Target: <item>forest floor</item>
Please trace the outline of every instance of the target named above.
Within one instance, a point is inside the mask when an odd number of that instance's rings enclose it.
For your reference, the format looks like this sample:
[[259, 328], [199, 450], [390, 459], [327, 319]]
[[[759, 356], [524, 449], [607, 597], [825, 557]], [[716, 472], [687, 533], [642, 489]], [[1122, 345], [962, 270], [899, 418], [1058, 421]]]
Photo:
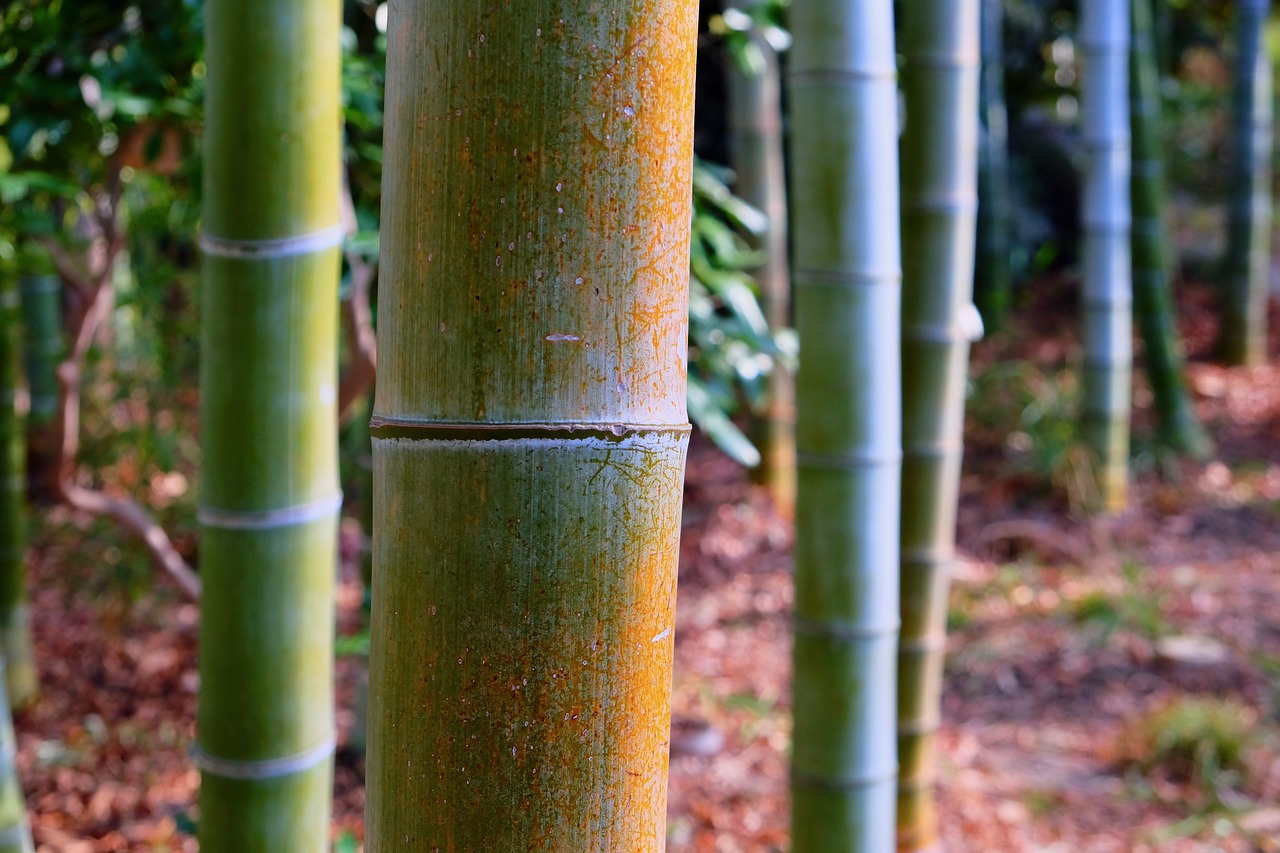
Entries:
[[[1196, 408], [1218, 444], [1215, 460], [1204, 464], [1162, 456], [1150, 441], [1150, 392], [1137, 379], [1133, 487], [1128, 511], [1096, 520], [1079, 510], [1089, 491], [1087, 469], [1071, 441], [1075, 385], [1067, 366], [1075, 358], [1073, 293], [1065, 283], [1046, 281], [1009, 331], [976, 347], [959, 524], [960, 563], [953, 582], [939, 762], [941, 827], [948, 853], [1012, 851], [1280, 851], [1280, 365], [1275, 337], [1268, 367], [1226, 370], [1209, 361], [1215, 325], [1209, 292], [1189, 287], [1179, 295]], [[196, 850], [190, 831], [199, 776], [186, 757], [194, 735], [197, 608], [159, 584], [126, 596], [102, 569], [102, 526], [76, 525], [56, 511], [42, 520], [32, 562], [32, 613], [44, 696], [17, 717], [18, 761], [39, 849], [48, 853]], [[786, 848], [792, 528], [736, 465], [696, 438], [688, 470], [676, 637], [669, 846], [676, 853], [782, 850]], [[334, 839], [354, 851], [362, 829], [362, 759], [342, 748], [337, 760]], [[361, 594], [353, 559], [357, 530], [345, 529], [338, 629], [354, 631]], [[359, 661], [339, 659], [338, 717], [343, 741], [349, 734]], [[1181, 715], [1188, 755], [1153, 742], [1154, 732], [1173, 730], [1170, 714]], [[1213, 747], [1241, 755], [1214, 763]]]

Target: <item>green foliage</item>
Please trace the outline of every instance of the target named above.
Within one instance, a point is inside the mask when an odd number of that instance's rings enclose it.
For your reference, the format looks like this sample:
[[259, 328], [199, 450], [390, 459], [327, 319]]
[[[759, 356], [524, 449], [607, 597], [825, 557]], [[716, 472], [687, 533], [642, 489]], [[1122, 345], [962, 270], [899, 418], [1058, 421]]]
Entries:
[[721, 39], [728, 57], [740, 70], [749, 75], [757, 75], [764, 72], [767, 66], [760, 43], [751, 36], [757, 32], [770, 49], [777, 53], [785, 52], [791, 46], [791, 37], [787, 27], [787, 14], [791, 0], [759, 0], [745, 5], [729, 5], [722, 14], [712, 17], [708, 23], [709, 32]]
[[1206, 697], [1184, 697], [1156, 709], [1134, 720], [1125, 732], [1120, 745], [1121, 763], [1147, 774], [1158, 773], [1173, 780], [1193, 784], [1213, 803], [1220, 803], [1224, 792], [1239, 785], [1247, 769], [1246, 757], [1257, 736], [1255, 711], [1238, 700]]
[[688, 401], [690, 418], [726, 453], [746, 466], [759, 463], [759, 452], [729, 418], [744, 398], [751, 407], [764, 405], [767, 389], [767, 377], [777, 360], [794, 357], [794, 337], [772, 334], [760, 307], [755, 282], [746, 271], [761, 264], [763, 257], [749, 245], [744, 235], [761, 235], [768, 224], [763, 213], [734, 196], [728, 188], [728, 172], [702, 160], [695, 160], [693, 189], [694, 201], [691, 253], [689, 384]]

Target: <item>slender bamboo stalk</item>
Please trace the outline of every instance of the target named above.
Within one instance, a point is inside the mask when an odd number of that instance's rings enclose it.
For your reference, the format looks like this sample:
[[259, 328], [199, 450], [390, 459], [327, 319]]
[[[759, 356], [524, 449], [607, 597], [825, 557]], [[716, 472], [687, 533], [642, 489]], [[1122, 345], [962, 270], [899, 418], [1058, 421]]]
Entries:
[[1160, 435], [1169, 446], [1199, 458], [1208, 457], [1213, 445], [1192, 409], [1184, 378], [1184, 358], [1175, 323], [1167, 251], [1168, 241], [1161, 214], [1165, 208], [1164, 167], [1161, 151], [1161, 111], [1158, 68], [1154, 47], [1152, 0], [1133, 0], [1130, 64], [1131, 128], [1133, 148], [1131, 191], [1133, 210], [1132, 256], [1133, 260], [1133, 290], [1136, 318], [1144, 341], [1145, 363], [1160, 420]]
[[898, 631], [898, 533], [901, 459], [900, 262], [898, 199], [898, 110], [891, 0], [796, 0], [792, 13], [794, 38], [789, 79], [793, 126], [794, 248], [792, 277], [803, 357], [797, 379], [798, 480], [792, 772], [792, 840], [795, 853], [836, 850], [887, 851], [894, 845], [896, 644]]
[[63, 358], [65, 347], [62, 338], [62, 291], [59, 276], [52, 274], [26, 276], [20, 279], [21, 307], [26, 334], [23, 339], [25, 370], [30, 402], [27, 421], [28, 441], [29, 478], [36, 495], [50, 494], [49, 485], [56, 471], [58, 454], [56, 420], [59, 397], [57, 367]]
[[206, 104], [202, 396], [201, 573], [203, 580], [197, 762], [202, 771], [200, 837], [201, 851], [327, 851], [333, 742], [333, 582], [340, 497], [337, 470], [337, 377], [340, 156], [340, 4], [293, 0], [214, 0], [206, 6], [208, 69]]
[[38, 686], [29, 622], [26, 583], [27, 514], [26, 509], [26, 440], [23, 419], [17, 404], [22, 366], [22, 350], [20, 328], [20, 297], [16, 281], [11, 275], [0, 273], [0, 656], [6, 660], [7, 695], [20, 707], [35, 699]]
[[[760, 286], [761, 307], [772, 330], [787, 328], [791, 322], [787, 243], [787, 205], [782, 128], [781, 87], [777, 54], [760, 32], [749, 33], [764, 61], [764, 67], [753, 75], [731, 62], [728, 68], [731, 142], [734, 169], [737, 175], [736, 192], [741, 198], [764, 212], [769, 224], [761, 242], [767, 259], [753, 274]], [[793, 375], [777, 362], [769, 379], [767, 409], [754, 426], [753, 439], [762, 459], [753, 472], [753, 479], [767, 487], [777, 508], [788, 517], [794, 514], [796, 480], [795, 465], [795, 396]]]
[[697, 4], [691, 0], [562, 0], [501, 7], [484, 0], [457, 0], [446, 4], [392, 4], [389, 34], [378, 378], [373, 426], [375, 526], [366, 851], [663, 850], [674, 606], [682, 476], [688, 433], [685, 393], [693, 80]]
[[1270, 239], [1272, 211], [1271, 188], [1271, 152], [1273, 140], [1272, 69], [1269, 56], [1262, 46], [1262, 32], [1271, 0], [1240, 0], [1237, 6], [1237, 48], [1233, 102], [1233, 153], [1229, 210], [1228, 248], [1224, 266], [1225, 287], [1220, 348], [1223, 358], [1230, 364], [1262, 364], [1266, 357], [1267, 304], [1271, 266]]
[[0, 853], [32, 853], [34, 847], [27, 818], [25, 801], [17, 773], [16, 759], [16, 740], [13, 728], [9, 701], [4, 685], [8, 678], [4, 672], [5, 666], [4, 658], [0, 656]]
[[987, 330], [994, 332], [1002, 327], [1012, 302], [1012, 285], [1010, 265], [1010, 213], [1007, 116], [1004, 95], [1003, 0], [982, 0], [981, 48], [982, 60], [979, 109], [980, 127], [978, 166], [978, 192], [981, 201], [978, 210], [974, 283], [975, 301]]
[[963, 424], [969, 344], [976, 330], [972, 296], [977, 206], [980, 0], [906, 0], [902, 6], [901, 47], [904, 58], [902, 84], [907, 118], [901, 144], [901, 186], [903, 261], [902, 375], [903, 379], [903, 452], [901, 536], [901, 632], [898, 661], [898, 845], [900, 850], [919, 851], [936, 849], [934, 738], [939, 724], [949, 582], [955, 558], [955, 525], [963, 444]]
[[1080, 39], [1083, 50], [1082, 133], [1088, 156], [1083, 203], [1084, 246], [1083, 261], [1084, 363], [1082, 429], [1085, 438], [1096, 454], [1096, 472], [1101, 508], [1110, 511], [1121, 509], [1127, 501], [1130, 395], [1132, 356], [1132, 299], [1130, 245], [1130, 147], [1128, 94], [1129, 0], [1081, 0]]

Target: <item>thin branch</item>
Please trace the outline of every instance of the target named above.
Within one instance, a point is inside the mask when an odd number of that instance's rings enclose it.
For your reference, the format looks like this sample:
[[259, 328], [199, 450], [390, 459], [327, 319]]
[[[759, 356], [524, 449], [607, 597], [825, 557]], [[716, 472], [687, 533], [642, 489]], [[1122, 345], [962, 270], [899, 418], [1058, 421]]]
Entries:
[[[79, 441], [81, 397], [84, 362], [91, 344], [106, 318], [113, 300], [112, 270], [124, 241], [116, 220], [100, 228], [102, 245], [95, 247], [102, 262], [95, 265], [93, 280], [85, 280], [78, 309], [68, 316], [73, 345], [56, 370], [59, 392], [58, 416], [54, 423], [58, 459], [51, 473], [53, 493], [72, 508], [94, 514], [109, 516], [139, 537], [148, 549], [155, 563], [172, 577], [191, 598], [199, 599], [201, 586], [199, 578], [178, 552], [163, 529], [138, 503], [78, 485], [75, 480]], [[116, 198], [109, 208], [114, 218]]]

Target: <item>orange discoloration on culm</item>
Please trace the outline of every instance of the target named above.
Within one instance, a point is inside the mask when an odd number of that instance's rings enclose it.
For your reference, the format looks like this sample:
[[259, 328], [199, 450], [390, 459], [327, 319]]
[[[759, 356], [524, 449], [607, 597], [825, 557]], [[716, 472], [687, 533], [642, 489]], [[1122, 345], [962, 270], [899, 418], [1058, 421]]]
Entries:
[[[683, 424], [695, 4], [689, 0], [565, 0], [553, 10], [471, 0], [447, 4], [394, 4], [387, 109], [383, 287], [382, 356], [376, 411], [381, 418], [472, 423]], [[642, 437], [452, 442], [380, 439], [375, 450], [377, 505], [401, 507], [402, 524], [376, 533], [373, 695], [367, 850], [658, 850], [664, 847], [669, 688], [684, 434], [658, 430]]]

